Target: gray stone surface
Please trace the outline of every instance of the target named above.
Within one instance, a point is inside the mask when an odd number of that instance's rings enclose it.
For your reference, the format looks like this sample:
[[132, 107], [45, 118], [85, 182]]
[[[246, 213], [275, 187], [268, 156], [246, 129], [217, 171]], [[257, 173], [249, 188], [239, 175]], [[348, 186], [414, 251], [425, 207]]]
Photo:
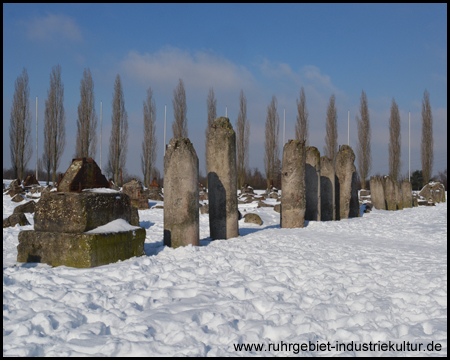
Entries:
[[130, 197], [131, 205], [135, 207], [140, 210], [144, 210], [149, 209], [148, 200], [148, 194], [145, 193], [142, 183], [136, 179], [132, 179], [131, 181], [123, 185], [122, 192], [126, 194]]
[[134, 225], [138, 226], [139, 222], [132, 219], [132, 207], [128, 195], [121, 193], [99, 193], [84, 191], [80, 193], [56, 192], [42, 193], [41, 200], [37, 203], [34, 218], [35, 223], [34, 227], [36, 231], [75, 233], [82, 233], [88, 231], [117, 219], [123, 219]]
[[305, 195], [306, 201], [305, 220], [312, 221], [321, 221], [321, 205], [320, 198], [321, 194], [320, 187], [320, 153], [317, 148], [309, 145], [306, 149], [305, 181]]
[[198, 158], [195, 150], [189, 139], [185, 138], [170, 139], [164, 158], [164, 245], [175, 248], [191, 244], [195, 246], [199, 246], [199, 211], [198, 207], [199, 201], [199, 175]]
[[18, 193], [12, 197], [11, 200], [11, 201], [16, 202], [20, 202], [24, 201], [25, 198], [24, 197], [21, 193]]
[[372, 176], [370, 179], [371, 200], [374, 207], [379, 210], [386, 210], [386, 206], [384, 190], [383, 181], [379, 176]]
[[224, 117], [218, 117], [212, 124], [207, 137], [206, 146], [206, 154], [208, 185], [209, 215], [210, 235], [212, 239], [224, 239], [233, 238], [239, 236], [238, 217], [237, 182], [236, 157], [236, 135], [228, 118]]
[[146, 233], [145, 229], [139, 227], [139, 229], [122, 232], [94, 234], [79, 234], [52, 232], [28, 231], [21, 231], [18, 236], [19, 240], [17, 262], [33, 262], [46, 263], [52, 266], [64, 265], [79, 268], [89, 268], [128, 259], [132, 257], [145, 255], [144, 250], [144, 245]]
[[274, 211], [280, 213], [281, 213], [281, 204], [278, 204], [274, 206]]
[[395, 211], [397, 210], [397, 203], [398, 205], [396, 190], [396, 186], [394, 180], [389, 176], [385, 176], [383, 179], [383, 187], [385, 196], [386, 206], [386, 210]]
[[413, 206], [412, 186], [412, 184], [406, 179], [402, 181], [401, 186], [402, 199], [403, 203], [403, 208], [412, 208]]
[[281, 201], [280, 224], [280, 228], [296, 228], [305, 226], [305, 213], [306, 209], [305, 186], [305, 175], [306, 151], [304, 142], [296, 140], [289, 140], [284, 146], [283, 150], [282, 171], [281, 181], [282, 187]]
[[245, 215], [244, 216], [244, 222], [247, 223], [251, 223], [259, 225], [262, 225], [262, 221], [259, 215], [253, 213], [249, 213]]
[[341, 145], [336, 157], [335, 165], [336, 179], [336, 219], [339, 220], [360, 216], [357, 186], [357, 175], [354, 163], [355, 157], [354, 153], [350, 146], [346, 145]]
[[36, 208], [36, 204], [35, 201], [31, 200], [32, 201], [29, 201], [24, 204], [20, 205], [15, 208], [14, 209], [13, 214], [26, 213], [34, 213]]
[[402, 210], [403, 208], [403, 201], [401, 189], [401, 185], [399, 184], [397, 180], [393, 180], [394, 184], [394, 191], [395, 201], [397, 205], [397, 210]]
[[334, 167], [333, 160], [325, 156], [320, 158], [320, 191], [321, 213], [321, 221], [332, 221], [336, 219], [335, 210], [335, 172]]
[[24, 213], [18, 213], [14, 214], [14, 213], [4, 220], [3, 218], [3, 228], [8, 227], [13, 227], [18, 224], [21, 226], [30, 225]]

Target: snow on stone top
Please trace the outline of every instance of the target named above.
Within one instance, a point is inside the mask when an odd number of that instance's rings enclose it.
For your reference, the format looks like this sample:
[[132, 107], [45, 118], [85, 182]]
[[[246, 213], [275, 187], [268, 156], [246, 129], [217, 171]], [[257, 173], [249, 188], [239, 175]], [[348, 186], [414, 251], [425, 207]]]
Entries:
[[90, 192], [101, 193], [119, 193], [119, 191], [113, 189], [107, 188], [92, 188], [90, 189], [83, 189], [82, 191]]
[[109, 233], [122, 232], [140, 229], [140, 227], [131, 225], [125, 220], [123, 219], [117, 219], [113, 221], [112, 221], [107, 224], [103, 225], [91, 230], [85, 232], [84, 234]]

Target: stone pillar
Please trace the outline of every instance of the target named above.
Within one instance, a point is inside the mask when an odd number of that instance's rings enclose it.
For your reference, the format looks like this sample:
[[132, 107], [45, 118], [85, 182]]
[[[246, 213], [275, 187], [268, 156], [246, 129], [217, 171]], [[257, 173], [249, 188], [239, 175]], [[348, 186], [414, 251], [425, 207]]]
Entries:
[[397, 202], [395, 184], [393, 180], [390, 176], [385, 176], [383, 179], [383, 185], [385, 197], [386, 205], [386, 210], [394, 211], [397, 210]]
[[397, 210], [402, 210], [403, 208], [403, 201], [402, 197], [401, 186], [397, 180], [393, 180], [394, 184], [395, 195], [395, 199], [397, 206]]
[[336, 219], [335, 214], [335, 173], [333, 161], [327, 157], [325, 156], [320, 158], [320, 197], [321, 221], [332, 221]]
[[317, 148], [309, 145], [306, 149], [305, 181], [306, 197], [306, 205], [305, 220], [314, 221], [321, 221], [321, 204], [320, 199], [321, 195], [320, 188], [320, 153]]
[[305, 221], [306, 202], [305, 191], [305, 170], [306, 158], [305, 143], [298, 140], [289, 140], [284, 146], [283, 150], [282, 169], [282, 174], [281, 178], [282, 186], [281, 200], [280, 223], [280, 228], [290, 228], [305, 227]]
[[401, 186], [402, 198], [403, 204], [403, 208], [412, 208], [413, 206], [412, 188], [412, 184], [407, 180], [406, 179], [402, 181]]
[[209, 213], [210, 235], [211, 239], [227, 239], [239, 236], [238, 217], [237, 182], [236, 151], [236, 136], [229, 119], [225, 117], [220, 117], [214, 120], [207, 137], [206, 148], [206, 154], [208, 185]]
[[174, 138], [170, 140], [164, 159], [164, 245], [176, 248], [180, 246], [186, 246], [190, 244], [197, 246], [199, 245], [199, 190], [198, 159], [194, 147], [188, 138]]
[[336, 155], [335, 167], [336, 179], [336, 219], [339, 220], [355, 217], [359, 217], [359, 206], [357, 184], [357, 178], [356, 169], [354, 164], [355, 156], [353, 151], [349, 145], [341, 145], [339, 151]]
[[386, 210], [385, 193], [384, 195], [383, 179], [378, 176], [372, 176], [370, 179], [371, 200], [374, 207], [379, 210]]

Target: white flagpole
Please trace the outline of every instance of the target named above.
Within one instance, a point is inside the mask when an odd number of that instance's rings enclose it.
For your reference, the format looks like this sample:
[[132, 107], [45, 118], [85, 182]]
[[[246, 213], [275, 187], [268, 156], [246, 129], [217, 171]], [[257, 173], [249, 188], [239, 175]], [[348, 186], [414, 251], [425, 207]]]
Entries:
[[36, 179], [38, 182], [38, 98], [36, 95]]
[[226, 108], [226, 116], [224, 117], [227, 117], [227, 105]]
[[285, 143], [285, 107], [284, 110], [284, 116], [283, 131], [283, 147]]
[[410, 111], [409, 114], [409, 180], [410, 182], [411, 174], [411, 157], [410, 155], [411, 149], [410, 145], [411, 141], [410, 142], [411, 138], [411, 126]]
[[350, 145], [349, 136], [349, 131], [350, 133], [349, 128], [350, 128], [349, 121], [349, 109], [348, 111], [348, 147]]
[[165, 156], [166, 148], [166, 120], [167, 108], [165, 104], [165, 115], [164, 130], [164, 154]]
[[101, 105], [100, 120], [100, 170], [102, 170], [102, 103], [101, 101]]

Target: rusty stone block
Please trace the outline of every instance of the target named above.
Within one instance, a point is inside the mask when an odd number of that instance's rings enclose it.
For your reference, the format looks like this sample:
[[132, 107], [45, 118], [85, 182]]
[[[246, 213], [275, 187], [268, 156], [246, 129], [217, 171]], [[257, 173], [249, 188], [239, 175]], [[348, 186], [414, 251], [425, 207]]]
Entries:
[[95, 188], [110, 188], [110, 185], [105, 176], [102, 174], [100, 169], [96, 163], [92, 158], [81, 158], [77, 159], [73, 159], [72, 163], [58, 184], [57, 191], [60, 192], [80, 192], [84, 189]]

